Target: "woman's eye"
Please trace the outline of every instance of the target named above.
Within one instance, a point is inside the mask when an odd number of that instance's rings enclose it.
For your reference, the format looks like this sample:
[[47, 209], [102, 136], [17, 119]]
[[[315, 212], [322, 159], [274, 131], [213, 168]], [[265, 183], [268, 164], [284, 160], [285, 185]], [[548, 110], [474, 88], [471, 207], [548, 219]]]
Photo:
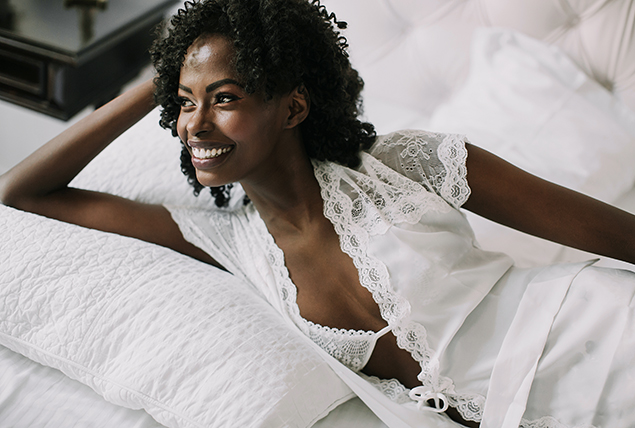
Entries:
[[234, 95], [224, 93], [220, 93], [216, 95], [216, 103], [219, 104], [225, 104], [239, 99], [240, 98]]
[[178, 104], [182, 107], [190, 107], [194, 105], [189, 99], [182, 97], [180, 97], [176, 100], [178, 100]]

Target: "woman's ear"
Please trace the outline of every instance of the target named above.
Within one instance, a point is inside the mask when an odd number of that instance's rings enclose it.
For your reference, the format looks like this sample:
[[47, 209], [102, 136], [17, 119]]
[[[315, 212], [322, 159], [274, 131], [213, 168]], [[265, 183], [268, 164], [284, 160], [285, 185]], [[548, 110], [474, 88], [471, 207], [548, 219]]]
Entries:
[[287, 129], [294, 128], [304, 121], [308, 115], [310, 110], [310, 100], [308, 91], [304, 85], [299, 85], [290, 93], [289, 102], [289, 115], [287, 119]]

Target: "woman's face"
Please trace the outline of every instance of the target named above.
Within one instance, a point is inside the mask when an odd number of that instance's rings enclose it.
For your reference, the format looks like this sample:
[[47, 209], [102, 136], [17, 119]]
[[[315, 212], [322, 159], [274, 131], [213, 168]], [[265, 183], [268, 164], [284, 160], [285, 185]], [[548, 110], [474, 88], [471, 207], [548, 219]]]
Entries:
[[246, 93], [234, 70], [232, 61], [234, 53], [231, 41], [224, 37], [216, 35], [203, 35], [197, 39], [188, 50], [181, 70], [178, 94], [181, 102], [181, 108], [177, 123], [177, 132], [192, 157], [192, 161], [199, 182], [205, 186], [217, 186], [242, 180], [260, 180], [271, 171], [271, 166], [282, 156], [280, 144], [290, 110], [285, 106], [284, 97], [276, 97], [265, 102], [262, 95]]

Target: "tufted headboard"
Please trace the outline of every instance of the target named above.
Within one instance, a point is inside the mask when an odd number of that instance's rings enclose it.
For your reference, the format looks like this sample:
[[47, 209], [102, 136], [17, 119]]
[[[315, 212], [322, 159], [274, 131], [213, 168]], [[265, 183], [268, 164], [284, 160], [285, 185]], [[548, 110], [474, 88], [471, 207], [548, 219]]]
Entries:
[[[324, 4], [350, 25], [344, 33], [350, 44], [351, 59], [366, 82], [365, 96], [380, 99], [396, 114], [408, 114], [401, 109], [415, 109], [428, 117], [434, 108], [447, 99], [466, 77], [469, 65], [469, 49], [473, 31], [479, 27], [502, 27], [516, 30], [560, 48], [589, 76], [614, 93], [635, 112], [635, 0], [325, 0]], [[369, 111], [370, 116], [379, 116], [381, 112]]]

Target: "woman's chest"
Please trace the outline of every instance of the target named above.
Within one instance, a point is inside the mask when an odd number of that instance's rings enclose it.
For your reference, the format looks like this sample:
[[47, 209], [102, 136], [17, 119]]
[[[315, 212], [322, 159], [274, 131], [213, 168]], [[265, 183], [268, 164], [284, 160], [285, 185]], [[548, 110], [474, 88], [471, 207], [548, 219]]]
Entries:
[[421, 368], [408, 352], [398, 347], [395, 336], [387, 333], [390, 328], [371, 292], [360, 280], [360, 269], [349, 255], [342, 251], [339, 238], [332, 229], [310, 237], [306, 236], [296, 242], [280, 240], [280, 246], [285, 255], [285, 261], [289, 275], [297, 291], [296, 302], [305, 329], [310, 338], [342, 362], [354, 370], [361, 370], [367, 374], [387, 379], [396, 378], [410, 387], [418, 385], [416, 377]]
[[321, 225], [306, 233], [297, 236], [276, 238], [276, 242], [284, 254], [284, 262], [289, 274], [289, 278], [297, 290], [296, 302], [302, 317], [314, 323], [339, 329], [372, 331], [377, 331], [388, 325], [382, 318], [379, 308], [370, 291], [361, 285], [358, 270], [350, 256], [341, 250], [339, 238], [330, 223]]

